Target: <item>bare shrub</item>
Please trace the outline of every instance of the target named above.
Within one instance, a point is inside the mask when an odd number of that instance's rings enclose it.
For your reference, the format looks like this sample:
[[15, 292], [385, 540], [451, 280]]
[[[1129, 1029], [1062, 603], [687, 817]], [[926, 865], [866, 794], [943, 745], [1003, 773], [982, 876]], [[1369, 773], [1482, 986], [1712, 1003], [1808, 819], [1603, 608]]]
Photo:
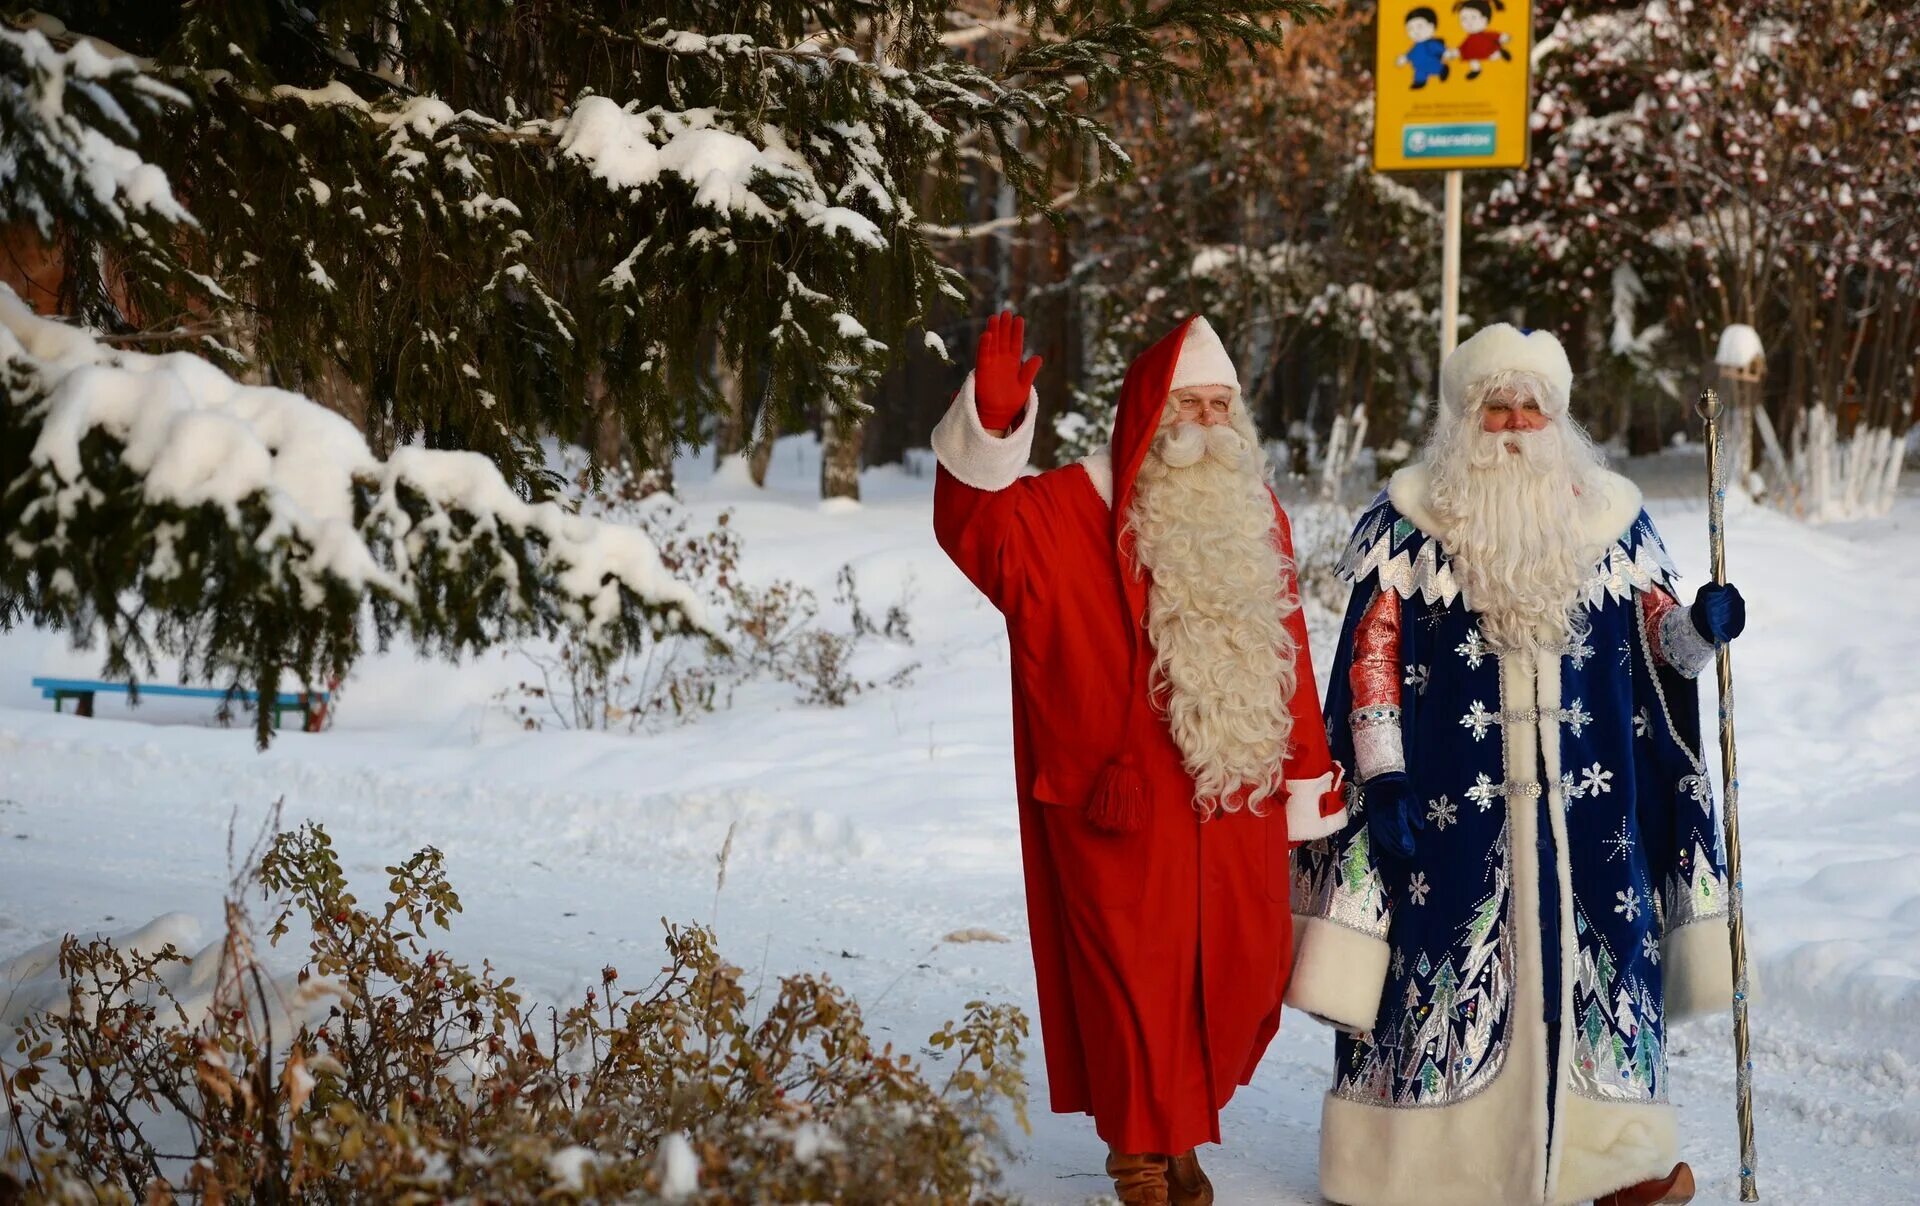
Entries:
[[275, 986], [255, 954], [248, 916], [236, 889], [209, 1007], [183, 1005], [161, 973], [186, 959], [170, 946], [150, 956], [69, 937], [58, 958], [70, 991], [64, 1008], [32, 1015], [0, 1070], [15, 1153], [0, 1158], [24, 1183], [27, 1200], [266, 1202], [460, 1198], [503, 1202], [670, 1197], [710, 1201], [994, 1201], [1003, 1106], [1025, 1127], [1021, 1045], [1028, 1023], [1017, 1009], [977, 1002], [928, 1040], [950, 1067], [936, 1085], [912, 1059], [871, 1041], [855, 1002], [823, 976], [787, 976], [768, 1000], [746, 990], [741, 969], [721, 958], [708, 929], [665, 925], [665, 966], [637, 984], [609, 965], [581, 1001], [564, 1010], [535, 1008], [486, 962], [474, 970], [429, 943], [462, 906], [431, 847], [390, 868], [385, 902], [364, 908], [350, 890], [325, 830], [313, 824], [274, 838], [247, 881], [273, 899], [272, 942], [310, 928], [309, 956], [289, 989]]

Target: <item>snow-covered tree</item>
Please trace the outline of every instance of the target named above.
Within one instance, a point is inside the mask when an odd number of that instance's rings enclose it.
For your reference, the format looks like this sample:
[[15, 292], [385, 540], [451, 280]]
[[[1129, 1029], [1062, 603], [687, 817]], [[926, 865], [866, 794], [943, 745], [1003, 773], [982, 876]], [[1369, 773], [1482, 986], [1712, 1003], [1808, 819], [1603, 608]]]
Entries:
[[0, 4], [0, 222], [59, 278], [56, 306], [78, 325], [51, 323], [4, 294], [4, 409], [0, 409], [0, 624], [26, 619], [105, 637], [109, 672], [150, 674], [156, 653], [179, 655], [183, 671], [276, 690], [283, 670], [314, 683], [341, 672], [361, 646], [360, 616], [456, 655], [521, 631], [575, 630], [598, 655], [693, 616], [693, 599], [665, 578], [644, 538], [576, 520], [538, 499], [551, 487], [539, 440], [613, 430], [642, 461], [702, 434], [716, 404], [710, 366], [726, 362], [762, 416], [813, 410], [840, 441], [827, 460], [828, 492], [851, 492], [864, 394], [939, 297], [965, 298], [964, 279], [939, 259], [935, 234], [977, 164], [991, 167], [1020, 209], [1045, 211], [1059, 165], [1096, 184], [1128, 165], [1100, 114], [1119, 87], [1152, 99], [1218, 74], [1233, 48], [1278, 44], [1278, 18], [1312, 8], [1300, 0], [1025, 0], [1011, 9], [902, 0], [669, 0], [636, 8], [622, 0], [337, 0], [301, 6], [222, 0], [136, 4]]
[[[1099, 180], [1120, 171], [1126, 158], [1095, 115], [1120, 83], [1157, 91], [1218, 70], [1232, 46], [1277, 42], [1274, 17], [1307, 7], [1298, 0], [1168, 1], [1026, 0], [1014, 8], [1026, 34], [996, 51], [994, 13], [905, 0], [672, 0], [636, 7], [622, 0], [357, 0], [263, 7], [249, 0], [110, 5], [74, 0], [32, 18], [56, 46], [85, 47], [165, 85], [174, 104], [143, 145], [198, 223], [173, 241], [195, 275], [101, 294], [126, 298], [112, 325], [121, 332], [171, 324], [181, 307], [231, 323], [216, 349], [242, 371], [314, 393], [361, 420], [377, 450], [411, 440], [486, 453], [516, 482], [539, 489], [538, 438], [614, 421], [636, 453], [661, 458], [674, 442], [698, 437], [717, 404], [710, 369], [717, 354], [751, 395], [749, 408], [857, 421], [874, 381], [939, 296], [963, 297], [961, 279], [940, 263], [924, 228], [951, 209], [964, 164], [990, 161], [1022, 207], [1043, 206], [1060, 162]], [[115, 272], [114, 245], [95, 242], [66, 264], [69, 273]]]
[[[1532, 170], [1495, 191], [1479, 217], [1530, 254], [1534, 281], [1605, 340], [1614, 355], [1659, 357], [1647, 327], [1696, 335], [1669, 348], [1691, 386], [1723, 330], [1736, 322], [1757, 328], [1769, 349], [1768, 402], [1785, 433], [1816, 407], [1879, 431], [1904, 431], [1915, 382], [1913, 356], [1920, 209], [1910, 203], [1920, 186], [1914, 135], [1920, 128], [1920, 46], [1912, 7], [1847, 0], [1751, 0], [1722, 4], [1657, 0], [1639, 4], [1543, 4], [1547, 32], [1536, 48], [1535, 154]], [[1622, 329], [1618, 315], [1643, 294], [1655, 301], [1646, 326]]]
[[[702, 601], [669, 574], [643, 532], [521, 499], [490, 460], [476, 453], [403, 447], [379, 459], [348, 420], [297, 393], [236, 381], [205, 360], [182, 352], [159, 356], [108, 348], [83, 330], [34, 315], [6, 286], [0, 286], [0, 445], [8, 449], [8, 478], [0, 497], [0, 629], [24, 620], [104, 643], [105, 673], [118, 678], [149, 679], [162, 658], [177, 661], [181, 674], [272, 695], [290, 684], [323, 685], [343, 673], [365, 645], [364, 609], [380, 642], [403, 632], [425, 648], [455, 657], [517, 635], [573, 633], [585, 656], [608, 661], [664, 632], [710, 631]], [[256, 708], [258, 739], [269, 740], [272, 710]]]

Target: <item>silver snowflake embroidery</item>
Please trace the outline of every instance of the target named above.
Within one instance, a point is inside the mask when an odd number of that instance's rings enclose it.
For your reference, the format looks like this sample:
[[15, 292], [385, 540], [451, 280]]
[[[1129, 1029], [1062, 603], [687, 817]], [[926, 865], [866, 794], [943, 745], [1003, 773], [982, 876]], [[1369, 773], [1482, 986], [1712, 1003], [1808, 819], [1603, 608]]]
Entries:
[[1426, 905], [1431, 886], [1427, 881], [1424, 872], [1415, 872], [1409, 881], [1408, 894], [1410, 903], [1416, 905]]
[[1618, 665], [1625, 668], [1632, 663], [1633, 649], [1632, 639], [1628, 637], [1621, 640], [1618, 649]]
[[1476, 699], [1472, 703], [1467, 713], [1463, 715], [1460, 722], [1461, 726], [1471, 729], [1475, 742], [1484, 738], [1488, 729], [1499, 722], [1499, 714], [1488, 710], [1482, 702]]
[[1633, 718], [1634, 733], [1638, 737], [1646, 737], [1650, 734], [1651, 726], [1650, 713], [1648, 708], [1643, 706], [1635, 714]]
[[1587, 640], [1585, 635], [1580, 635], [1566, 651], [1566, 655], [1576, 670], [1583, 668], [1585, 663], [1592, 658], [1594, 651], [1593, 647]]
[[1464, 641], [1454, 651], [1464, 657], [1470, 669], [1478, 669], [1487, 655], [1487, 646], [1477, 627], [1470, 629]]
[[1662, 953], [1660, 944], [1652, 934], [1648, 933], [1642, 937], [1642, 947], [1644, 955], [1652, 964], [1657, 966], [1661, 960]]
[[1429, 802], [1428, 818], [1438, 830], [1444, 831], [1446, 827], [1457, 822], [1457, 807], [1445, 794], [1437, 799]]
[[1424, 695], [1430, 681], [1430, 668], [1423, 664], [1407, 666], [1404, 677], [1404, 685], [1413, 687], [1417, 695]]
[[1486, 773], [1477, 773], [1475, 784], [1467, 790], [1466, 797], [1477, 805], [1480, 811], [1485, 812], [1490, 809], [1495, 799], [1504, 795], [1504, 785], [1494, 784]]
[[1392, 963], [1393, 969], [1393, 973], [1396, 978], [1404, 976], [1405, 970], [1405, 956], [1403, 951], [1396, 950], [1394, 954]]
[[1607, 860], [1612, 862], [1615, 857], [1625, 858], [1632, 850], [1637, 843], [1635, 838], [1629, 834], [1627, 820], [1623, 818], [1616, 833], [1607, 839], [1605, 845], [1611, 848]]
[[1605, 770], [1600, 763], [1596, 763], [1582, 772], [1580, 795], [1598, 795], [1611, 793], [1610, 781], [1614, 776], [1613, 772]]
[[1582, 789], [1576, 782], [1572, 772], [1563, 772], [1560, 778], [1560, 784], [1563, 800], [1570, 801], [1580, 799], [1584, 793]]
[[1636, 889], [1631, 886], [1624, 890], [1616, 892], [1616, 899], [1620, 902], [1614, 906], [1614, 912], [1623, 914], [1626, 921], [1630, 922], [1636, 919], [1642, 908], [1642, 902]]
[[1710, 788], [1707, 778], [1699, 775], [1688, 775], [1679, 780], [1678, 789], [1691, 797], [1693, 801], [1704, 806], [1710, 805]]
[[1577, 698], [1572, 703], [1571, 707], [1563, 710], [1562, 715], [1562, 720], [1576, 737], [1582, 734], [1585, 726], [1593, 720], [1592, 716], [1584, 707], [1583, 701]]

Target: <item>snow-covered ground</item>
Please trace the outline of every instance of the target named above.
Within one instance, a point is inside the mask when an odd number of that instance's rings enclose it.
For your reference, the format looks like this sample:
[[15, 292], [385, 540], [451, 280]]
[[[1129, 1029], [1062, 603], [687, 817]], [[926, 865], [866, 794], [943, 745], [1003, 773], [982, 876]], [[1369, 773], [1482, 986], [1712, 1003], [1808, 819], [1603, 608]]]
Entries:
[[[34, 674], [91, 668], [52, 633], [0, 635], [0, 960], [68, 931], [124, 932], [175, 910], [217, 923], [231, 820], [247, 832], [283, 796], [287, 822], [324, 821], [366, 896], [378, 892], [381, 866], [427, 843], [441, 848], [465, 905], [449, 944], [462, 957], [489, 957], [542, 997], [574, 998], [606, 965], [651, 967], [664, 917], [714, 923], [729, 957], [759, 974], [823, 968], [857, 994], [874, 1028], [909, 1050], [976, 996], [1033, 1004], [1013, 803], [1006, 642], [997, 616], [947, 563], [930, 536], [930, 479], [890, 468], [866, 474], [862, 506], [821, 506], [812, 447], [785, 441], [766, 492], [682, 462], [682, 490], [701, 517], [734, 508], [750, 577], [799, 579], [830, 600], [838, 567], [850, 562], [872, 610], [908, 594], [915, 645], [872, 649], [878, 671], [917, 661], [911, 685], [864, 694], [843, 710], [802, 707], [785, 686], [758, 686], [698, 723], [652, 736], [521, 731], [493, 699], [530, 667], [496, 654], [456, 667], [395, 653], [358, 666], [328, 733], [284, 733], [268, 754], [255, 753], [248, 727], [214, 728], [202, 703], [154, 699], [133, 713], [104, 696], [95, 721], [55, 715], [27, 684]], [[1920, 768], [1920, 500], [1908, 498], [1884, 521], [1812, 529], [1751, 508], [1731, 519], [1731, 569], [1750, 601], [1750, 631], [1735, 647], [1750, 937], [1763, 992], [1753, 1011], [1762, 1195], [1770, 1201], [1912, 1202], [1920, 1158]], [[1226, 1112], [1226, 1148], [1203, 1154], [1224, 1202], [1314, 1203], [1318, 1108], [1332, 1047], [1327, 1032], [1291, 1013], [1257, 1078]], [[1703, 1176], [1702, 1202], [1736, 1201], [1730, 1024], [1717, 1017], [1677, 1028], [1670, 1050], [1685, 1154]], [[1080, 1201], [1102, 1192], [1101, 1149], [1087, 1120], [1049, 1115], [1036, 1035], [1031, 1074], [1035, 1129], [1008, 1170], [1011, 1188], [1037, 1201]], [[1651, 509], [1691, 582], [1705, 571], [1702, 504], [1656, 499]], [[734, 828], [724, 888], [716, 892], [716, 858]], [[969, 927], [1008, 941], [942, 942]]]

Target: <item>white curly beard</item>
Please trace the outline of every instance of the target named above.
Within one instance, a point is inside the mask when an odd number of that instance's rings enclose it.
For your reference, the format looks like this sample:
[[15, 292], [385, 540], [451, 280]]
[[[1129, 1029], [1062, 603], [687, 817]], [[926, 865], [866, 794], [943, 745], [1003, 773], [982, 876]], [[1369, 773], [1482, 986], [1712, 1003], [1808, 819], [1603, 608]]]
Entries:
[[1264, 811], [1263, 802], [1278, 792], [1290, 731], [1296, 648], [1284, 622], [1298, 603], [1283, 594], [1285, 562], [1277, 545], [1273, 504], [1265, 485], [1265, 461], [1249, 420], [1237, 409], [1231, 426], [1202, 427], [1182, 422], [1163, 428], [1141, 467], [1129, 518], [1137, 556], [1151, 576], [1146, 623], [1155, 653], [1150, 682], [1154, 702], [1163, 712], [1196, 788], [1195, 807], [1206, 818], [1219, 809]]
[[1600, 455], [1577, 425], [1560, 418], [1534, 433], [1480, 431], [1474, 414], [1435, 439], [1426, 457], [1433, 475], [1428, 504], [1443, 527], [1442, 539], [1469, 606], [1479, 617], [1479, 628], [1494, 649], [1504, 652], [1542, 652], [1564, 647], [1584, 624], [1580, 593], [1591, 574], [1597, 552], [1591, 545], [1585, 518], [1602, 504]]

